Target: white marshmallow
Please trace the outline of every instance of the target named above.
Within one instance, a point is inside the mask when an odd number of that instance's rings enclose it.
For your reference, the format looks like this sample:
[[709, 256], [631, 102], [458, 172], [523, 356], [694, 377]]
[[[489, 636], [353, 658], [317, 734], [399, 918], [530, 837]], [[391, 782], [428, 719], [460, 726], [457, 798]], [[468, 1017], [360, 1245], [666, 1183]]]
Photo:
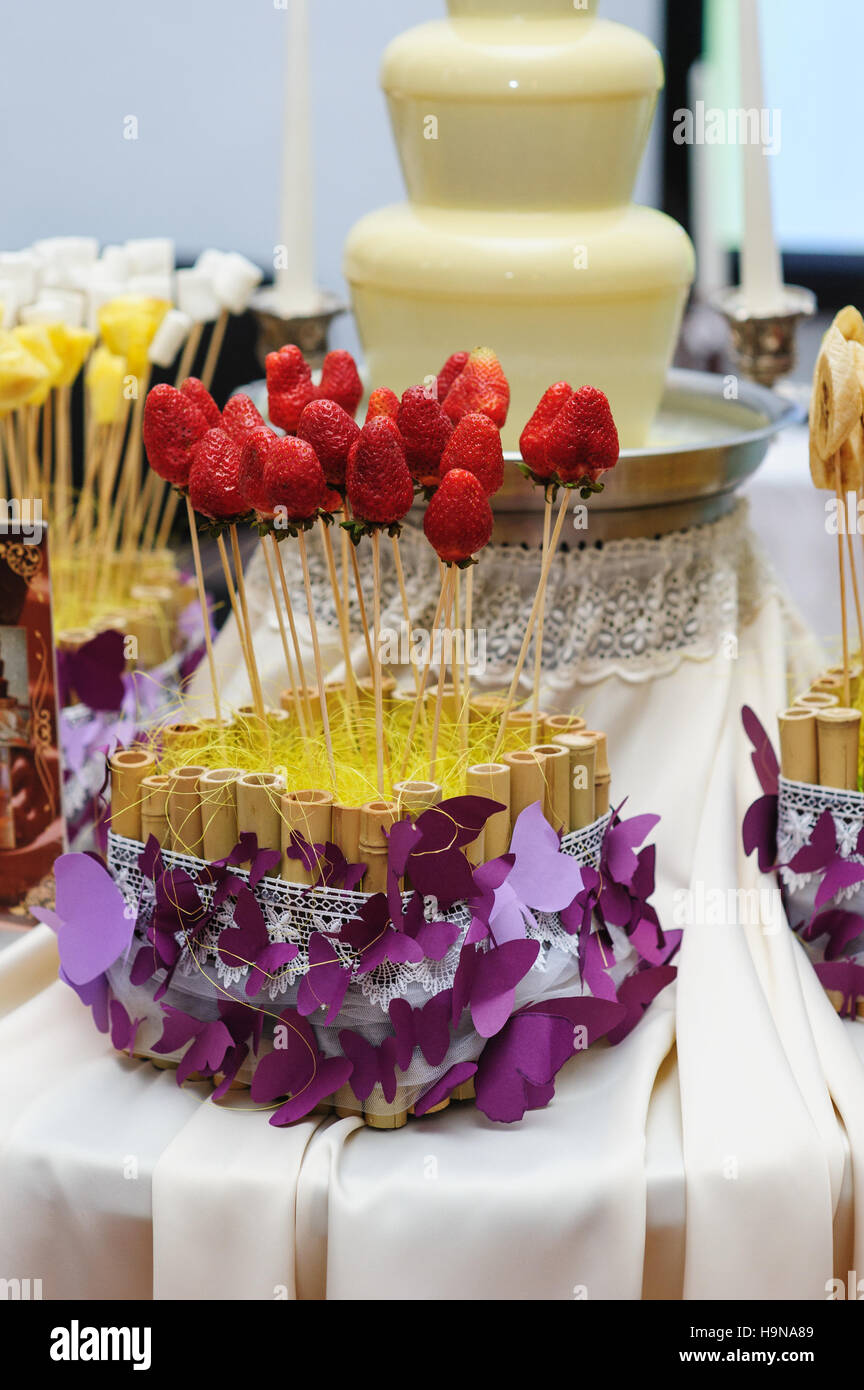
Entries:
[[186, 314], [176, 309], [171, 309], [164, 317], [151, 342], [148, 355], [151, 363], [162, 368], [169, 368], [186, 341], [192, 328], [192, 319]]
[[31, 250], [0, 253], [0, 277], [14, 281], [19, 287], [19, 303], [30, 303], [36, 298], [40, 282], [41, 266], [40, 258]]
[[128, 289], [130, 293], [143, 295], [172, 303], [174, 299], [173, 278], [172, 274], [152, 273], [137, 275], [133, 274], [128, 283]]
[[100, 259], [93, 268], [93, 274], [99, 278], [116, 282], [127, 280], [132, 273], [132, 262], [130, 253], [126, 246], [112, 245], [104, 246]]
[[194, 268], [212, 276], [215, 274], [216, 270], [228, 253], [212, 248], [208, 248], [200, 253], [194, 264]]
[[51, 324], [64, 323], [71, 327], [82, 327], [84, 312], [84, 300], [82, 295], [73, 292], [55, 291], [44, 293], [32, 304], [22, 307], [19, 312], [20, 321], [25, 324]]
[[96, 238], [67, 236], [42, 239], [34, 243], [34, 250], [50, 264], [75, 265], [84, 265], [93, 263], [97, 259], [99, 252], [99, 243]]
[[228, 309], [232, 314], [241, 314], [246, 310], [253, 292], [263, 279], [263, 274], [259, 267], [239, 253], [231, 253], [224, 256], [214, 272], [214, 287], [223, 307]]
[[20, 287], [18, 282], [12, 279], [0, 278], [0, 328], [9, 330], [14, 324], [17, 317]]
[[129, 258], [130, 270], [133, 275], [147, 275], [154, 274], [171, 275], [174, 269], [175, 259], [175, 249], [173, 239], [154, 237], [127, 241], [124, 248]]
[[195, 322], [204, 323], [214, 321], [219, 315], [221, 304], [214, 288], [212, 278], [208, 273], [197, 268], [177, 270], [176, 275], [176, 294], [178, 307]]

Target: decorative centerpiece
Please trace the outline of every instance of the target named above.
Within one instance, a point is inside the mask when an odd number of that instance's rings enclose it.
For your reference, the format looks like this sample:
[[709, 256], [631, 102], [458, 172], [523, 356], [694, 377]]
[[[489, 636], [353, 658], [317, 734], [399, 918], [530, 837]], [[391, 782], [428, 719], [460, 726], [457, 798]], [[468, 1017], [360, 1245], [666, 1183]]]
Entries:
[[[89, 856], [68, 855], [57, 864], [57, 911], [42, 914], [58, 931], [63, 973], [121, 1049], [177, 1066], [178, 1080], [208, 1078], [218, 1099], [230, 1086], [250, 1085], [252, 1102], [274, 1106], [273, 1124], [290, 1123], [323, 1104], [387, 1129], [473, 1094], [488, 1117], [509, 1122], [552, 1099], [555, 1074], [567, 1058], [602, 1035], [618, 1041], [673, 974], [679, 934], [664, 934], [650, 901], [654, 882], [653, 815], [625, 819], [610, 807], [606, 738], [576, 715], [550, 716], [539, 708], [537, 671], [531, 709], [516, 709], [516, 693], [573, 490], [588, 496], [619, 457], [616, 427], [603, 392], [559, 383], [545, 393], [526, 429], [531, 476], [548, 494], [549, 531], [521, 652], [506, 695], [473, 695], [465, 634], [472, 624], [472, 572], [492, 534], [491, 503], [505, 475], [501, 439], [511, 392], [494, 351], [454, 353], [426, 386], [374, 390], [362, 429], [353, 421], [363, 389], [348, 353], [330, 353], [318, 385], [298, 348], [289, 345], [267, 359], [270, 428], [247, 397], [235, 396], [221, 413], [198, 381], [152, 389], [142, 423], [149, 463], [185, 496], [189, 514], [217, 537], [249, 677], [250, 705], [227, 711], [212, 667], [214, 716], [164, 727], [111, 757], [111, 826], [106, 867]], [[382, 659], [380, 549], [389, 541], [400, 574], [399, 525], [417, 498], [426, 500], [424, 531], [441, 564], [432, 642], [422, 657], [416, 653], [406, 604], [414, 690], [396, 690]], [[264, 705], [239, 553], [238, 526], [252, 522], [259, 532], [279, 622], [288, 686], [281, 711]], [[345, 681], [326, 682], [305, 542], [312, 527], [322, 530], [345, 664]], [[297, 547], [315, 670], [306, 673], [281, 552]], [[352, 669], [346, 584], [355, 588], [373, 676], [365, 682]], [[372, 546], [372, 592], [363, 594], [354, 551]], [[341, 575], [329, 530], [341, 513]]]

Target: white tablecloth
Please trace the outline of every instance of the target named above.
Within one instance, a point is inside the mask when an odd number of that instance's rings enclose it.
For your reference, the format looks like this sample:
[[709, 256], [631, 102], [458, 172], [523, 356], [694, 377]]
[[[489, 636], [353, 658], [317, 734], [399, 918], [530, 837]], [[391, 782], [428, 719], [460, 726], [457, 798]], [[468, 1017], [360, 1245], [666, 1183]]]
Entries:
[[[511, 1128], [493, 1125], [472, 1108], [457, 1107], [391, 1134], [367, 1131], [355, 1120], [313, 1118], [288, 1130], [274, 1130], [241, 1093], [217, 1108], [201, 1086], [179, 1091], [172, 1075], [114, 1056], [70, 992], [53, 983], [53, 943], [42, 928], [0, 959], [0, 1273], [42, 1278], [45, 1297], [317, 1298], [825, 1298], [827, 1281], [864, 1266], [864, 1027], [839, 1022], [796, 941], [776, 914], [764, 925], [739, 920], [734, 902], [722, 926], [699, 921], [698, 905], [714, 888], [760, 887], [757, 871], [740, 850], [741, 815], [758, 790], [740, 727], [740, 706], [750, 703], [768, 727], [784, 698], [787, 661], [810, 658], [807, 639], [764, 571], [756, 581], [746, 520], [709, 531], [692, 582], [700, 604], [688, 606], [677, 659], [628, 667], [616, 658], [606, 679], [587, 661], [588, 681], [567, 683], [560, 664], [546, 694], [609, 732], [614, 788], [634, 811], [659, 810], [657, 908], [670, 926], [683, 911], [687, 922], [677, 981], [657, 1000], [639, 1028], [617, 1050], [599, 1046], [567, 1064], [553, 1105]], [[719, 585], [726, 598], [716, 614], [712, 597]], [[639, 609], [627, 632], [652, 618]]]

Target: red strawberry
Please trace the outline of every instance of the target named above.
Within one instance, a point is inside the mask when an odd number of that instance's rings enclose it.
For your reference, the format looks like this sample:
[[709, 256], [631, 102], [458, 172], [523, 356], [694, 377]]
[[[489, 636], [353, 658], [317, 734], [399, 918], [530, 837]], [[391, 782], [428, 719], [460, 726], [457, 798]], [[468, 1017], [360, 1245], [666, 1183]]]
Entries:
[[305, 521], [313, 518], [325, 500], [327, 489], [323, 471], [314, 450], [307, 442], [289, 436], [277, 439], [271, 448], [264, 467], [263, 489], [268, 501], [268, 510], [272, 515], [278, 507], [284, 507], [289, 521]]
[[256, 429], [267, 428], [264, 420], [251, 398], [247, 395], [240, 393], [230, 398], [222, 413], [222, 427], [236, 443], [242, 445], [247, 436]]
[[378, 387], [370, 395], [365, 424], [380, 416], [387, 416], [395, 421], [398, 415], [400, 402], [398, 396], [389, 387]]
[[564, 483], [575, 482], [584, 477], [594, 481], [617, 463], [619, 456], [619, 438], [607, 397], [601, 390], [590, 386], [582, 386], [557, 415], [548, 432], [546, 444], [546, 463], [550, 475], [554, 473]]
[[438, 481], [440, 462], [453, 427], [436, 398], [424, 387], [419, 385], [410, 388], [403, 394], [396, 422], [404, 443], [408, 466], [414, 479], [424, 486], [434, 486]]
[[242, 446], [239, 479], [239, 486], [249, 509], [263, 515], [269, 514], [269, 497], [264, 487], [263, 477], [266, 464], [277, 437], [270, 429], [263, 427], [254, 430], [246, 436]]
[[344, 505], [342, 494], [335, 490], [328, 488], [321, 506], [320, 510], [331, 515], [339, 514], [343, 509]]
[[491, 538], [493, 526], [493, 514], [482, 485], [472, 473], [456, 468], [447, 473], [428, 505], [424, 520], [424, 533], [441, 560], [449, 564], [459, 564], [469, 559], [486, 546]]
[[189, 495], [195, 510], [214, 520], [232, 519], [245, 514], [248, 509], [247, 502], [240, 488], [241, 449], [224, 430], [214, 428], [207, 431], [196, 447], [189, 476]]
[[568, 383], [561, 381], [548, 388], [522, 433], [520, 441], [520, 451], [524, 462], [537, 477], [544, 478], [550, 476], [546, 459], [546, 441], [549, 428], [563, 407], [572, 399], [574, 392]]
[[388, 417], [377, 417], [364, 426], [349, 455], [347, 471], [347, 494], [353, 514], [361, 521], [385, 526], [399, 523], [413, 504], [414, 488], [406, 460], [404, 444], [397, 426]]
[[208, 427], [206, 418], [188, 396], [168, 384], [159, 384], [148, 393], [143, 416], [143, 441], [150, 467], [161, 477], [178, 488], [187, 487], [193, 454], [198, 441], [206, 434]]
[[194, 377], [188, 377], [181, 384], [179, 390], [194, 403], [205, 417], [210, 428], [219, 428], [221, 424], [221, 413], [212, 396], [199, 379]]
[[328, 484], [333, 488], [344, 488], [346, 467], [349, 452], [360, 433], [360, 428], [349, 414], [335, 401], [327, 399], [311, 401], [305, 408], [297, 426], [297, 437], [303, 439], [313, 447], [321, 464]]
[[312, 380], [311, 371], [300, 349], [294, 345], [286, 345], [278, 351], [267, 355], [266, 368], [270, 422], [292, 434], [296, 431], [297, 424], [304, 408], [317, 394]]
[[443, 403], [452, 386], [465, 368], [469, 358], [468, 351], [454, 353], [447, 361], [438, 376], [438, 396], [439, 402]]
[[509, 384], [498, 359], [490, 348], [477, 348], [470, 355], [464, 369], [451, 387], [444, 401], [444, 410], [454, 424], [470, 412], [486, 413], [501, 430], [506, 422], [510, 399]]
[[440, 474], [442, 478], [453, 469], [462, 469], [473, 474], [481, 482], [487, 497], [491, 497], [502, 487], [504, 475], [503, 449], [499, 430], [487, 416], [474, 412], [464, 417], [457, 426], [449, 440], [440, 463]]
[[351, 354], [343, 350], [335, 350], [328, 353], [324, 360], [321, 381], [317, 391], [318, 398], [336, 401], [353, 419], [363, 394], [363, 387], [354, 359]]

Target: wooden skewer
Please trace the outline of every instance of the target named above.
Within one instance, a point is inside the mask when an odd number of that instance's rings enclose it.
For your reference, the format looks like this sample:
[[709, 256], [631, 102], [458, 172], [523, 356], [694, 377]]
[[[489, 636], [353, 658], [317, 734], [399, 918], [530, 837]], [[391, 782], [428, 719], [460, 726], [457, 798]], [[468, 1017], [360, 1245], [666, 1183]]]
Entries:
[[236, 524], [231, 524], [230, 533], [238, 591], [249, 647], [250, 666], [253, 678], [253, 701], [257, 715], [263, 722], [265, 718], [262, 689], [255, 655], [252, 630], [249, 618], [243, 567]]
[[3, 426], [7, 464], [13, 493], [20, 500], [24, 498], [24, 480], [19, 461], [12, 416], [8, 413], [3, 421]]
[[223, 308], [220, 312], [212, 331], [201, 376], [201, 380], [206, 389], [210, 390], [224, 340], [229, 318], [229, 311]]
[[862, 609], [858, 578], [856, 566], [852, 533], [847, 528], [847, 537], [849, 561], [852, 581], [858, 631], [859, 649], [859, 655], [864, 657], [864, 621], [862, 621]]
[[495, 762], [503, 743], [508, 719], [515, 698], [531, 639], [540, 609], [545, 597], [545, 592], [549, 574], [557, 549], [570, 497], [570, 489], [564, 489], [557, 519], [545, 560], [543, 564], [535, 598], [526, 628], [521, 649], [501, 717], [491, 761]]
[[[372, 645], [357, 556], [357, 547], [351, 542], [349, 547], [350, 557], [353, 573], [355, 589], [367, 653], [370, 672], [372, 671], [374, 661]], [[346, 495], [344, 502], [345, 516], [349, 522], [352, 518], [350, 505]]]
[[444, 590], [447, 595], [442, 616], [441, 628], [442, 636], [435, 710], [431, 744], [429, 771], [429, 781], [434, 783], [437, 766], [438, 749], [443, 702], [443, 694], [446, 677], [446, 663], [444, 659], [444, 632], [450, 622], [453, 597], [455, 590], [455, 578], [452, 571], [455, 567], [451, 567], [445, 577]]
[[346, 675], [347, 698], [349, 708], [357, 703], [357, 690], [351, 654], [350, 635], [339, 585], [334, 553], [329, 528], [322, 519], [320, 525], [329, 577], [336, 610]]
[[[851, 700], [849, 646], [847, 615], [847, 599], [843, 541], [843, 528], [838, 525], [837, 539], [838, 543], [838, 566], [840, 586], [843, 659], [844, 705], [849, 708]], [[837, 453], [834, 458], [835, 483], [840, 513], [845, 505], [840, 465], [840, 457]]]
[[210, 627], [210, 621], [203, 575], [195, 514], [190, 500], [187, 495], [186, 503], [196, 580], [204, 627], [205, 640], [215, 715], [218, 725], [222, 724], [221, 710], [215, 660]]
[[462, 742], [463, 750], [467, 751], [470, 740], [470, 733], [471, 663], [467, 653], [468, 634], [473, 632], [473, 595], [474, 565], [468, 568], [466, 579], [465, 614], [463, 649], [465, 654], [464, 669], [464, 682], [462, 714], [463, 718], [463, 727]]
[[270, 537], [275, 554], [282, 592], [298, 669], [307, 723], [310, 733], [314, 730], [315, 722], [309, 695], [309, 687], [295, 623], [292, 604], [280, 548], [275, 533]]
[[429, 658], [424, 664], [420, 687], [415, 700], [408, 731], [402, 765], [399, 775], [399, 781], [405, 780], [413, 740], [424, 699], [434, 653], [434, 635], [442, 620], [442, 615], [447, 594], [448, 571], [444, 570], [431, 631], [432, 641], [430, 645]]
[[382, 675], [380, 655], [381, 620], [380, 533], [377, 529], [372, 532], [374, 629], [373, 648], [374, 654], [373, 679], [376, 731], [376, 766], [377, 788], [380, 797], [384, 795], [384, 738], [383, 715]]
[[197, 321], [193, 326], [182, 350], [177, 373], [175, 379], [175, 386], [178, 390], [183, 381], [190, 376], [198, 351], [203, 333], [203, 324]]
[[249, 684], [250, 696], [254, 702], [255, 685], [249, 646], [249, 635], [246, 629], [232, 573], [231, 566], [223, 535], [218, 535], [217, 540], [217, 547], [223, 571], [229, 601], [236, 625]]
[[265, 536], [261, 536], [261, 544], [268, 575], [268, 579], [279, 626], [287, 675], [290, 685], [299, 730], [304, 739], [309, 736], [288, 642], [281, 602], [277, 590], [273, 562]]
[[336, 770], [324, 684], [324, 676], [314, 607], [310, 574], [304, 532], [300, 530], [298, 537], [313, 651], [317, 683], [320, 697], [320, 703], [325, 743], [332, 786], [336, 791]]
[[[537, 624], [537, 633], [535, 649], [532, 704], [531, 737], [531, 747], [538, 743], [538, 736], [540, 701], [540, 687], [542, 670], [543, 642], [546, 605], [545, 598], [541, 606]], [[545, 501], [541, 567], [545, 562], [550, 542], [552, 504], [547, 492]]]
[[[394, 559], [404, 618], [406, 625], [409, 648], [409, 657], [415, 684], [415, 693], [419, 694], [420, 689], [421, 675], [413, 645], [413, 633], [412, 618], [405, 580], [404, 570], [398, 536], [393, 536], [392, 541]], [[423, 713], [421, 709], [421, 718]]]

